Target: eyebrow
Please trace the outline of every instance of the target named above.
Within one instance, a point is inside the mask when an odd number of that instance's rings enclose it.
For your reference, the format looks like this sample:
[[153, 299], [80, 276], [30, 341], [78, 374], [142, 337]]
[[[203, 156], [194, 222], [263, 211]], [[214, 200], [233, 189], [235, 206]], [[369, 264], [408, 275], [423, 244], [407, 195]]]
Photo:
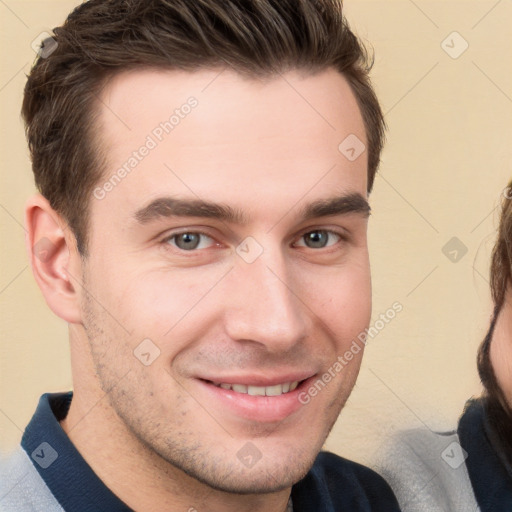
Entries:
[[[146, 224], [161, 218], [184, 217], [195, 217], [210, 218], [241, 225], [247, 224], [249, 219], [242, 210], [224, 204], [196, 199], [187, 200], [170, 197], [160, 197], [135, 212], [134, 217], [141, 224]], [[304, 206], [299, 212], [300, 222], [314, 218], [357, 213], [367, 218], [371, 211], [368, 201], [359, 193], [350, 193], [339, 196], [318, 200]]]

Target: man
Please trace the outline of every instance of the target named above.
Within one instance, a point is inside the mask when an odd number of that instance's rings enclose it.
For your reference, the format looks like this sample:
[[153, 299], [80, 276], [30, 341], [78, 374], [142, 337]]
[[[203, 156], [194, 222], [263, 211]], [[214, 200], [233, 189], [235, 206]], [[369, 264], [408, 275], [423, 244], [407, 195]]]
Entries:
[[377, 473], [320, 450], [356, 382], [363, 350], [361, 334], [370, 322], [371, 295], [367, 240], [368, 201], [383, 141], [383, 117], [369, 82], [364, 52], [344, 21], [337, 1], [114, 0], [84, 2], [43, 46], [26, 85], [23, 111], [38, 193], [26, 205], [27, 240], [34, 275], [50, 308], [69, 324], [74, 392], [43, 395], [18, 450], [4, 470], [2, 510], [272, 511], [399, 510], [393, 494]]

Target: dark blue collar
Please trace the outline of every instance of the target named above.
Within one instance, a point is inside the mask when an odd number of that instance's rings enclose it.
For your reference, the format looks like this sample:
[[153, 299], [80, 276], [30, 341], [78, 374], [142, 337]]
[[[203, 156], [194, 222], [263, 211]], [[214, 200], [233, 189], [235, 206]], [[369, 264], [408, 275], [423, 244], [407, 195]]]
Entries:
[[490, 512], [512, 510], [512, 481], [510, 469], [500, 455], [498, 446], [492, 441], [493, 435], [488, 421], [483, 400], [472, 399], [467, 402], [464, 412], [459, 422], [458, 433], [461, 444], [468, 454], [466, 464], [475, 495], [481, 512]]
[[[58, 422], [66, 417], [72, 398], [72, 392], [42, 395], [35, 413], [25, 431], [21, 443], [42, 478], [64, 510], [76, 512], [134, 512], [117, 497], [98, 477], [76, 449]], [[370, 469], [327, 452], [321, 452], [307, 476], [292, 487], [292, 496], [295, 512], [337, 512], [343, 510], [354, 512], [399, 512], [399, 507], [393, 494], [387, 483], [378, 475]]]
[[133, 511], [120, 500], [98, 477], [77, 450], [58, 422], [66, 417], [72, 398], [72, 392], [64, 393], [45, 394], [41, 396], [38, 406], [22, 437], [21, 445], [33, 462], [35, 467], [46, 484], [64, 510], [70, 510], [78, 512], [94, 512], [103, 511], [122, 512]]
[[[66, 417], [71, 403], [73, 392], [65, 393], [46, 393], [41, 396], [36, 410], [22, 437], [21, 445], [31, 459], [45, 483], [64, 510], [71, 510], [75, 512], [96, 512], [100, 511], [119, 512], [134, 512], [119, 499], [97, 476], [78, 451], [62, 428], [59, 422]], [[319, 506], [326, 500], [316, 485], [308, 485], [307, 494], [308, 499]], [[315, 479], [313, 472], [308, 475], [309, 479]], [[301, 493], [299, 489], [296, 499], [297, 502]]]

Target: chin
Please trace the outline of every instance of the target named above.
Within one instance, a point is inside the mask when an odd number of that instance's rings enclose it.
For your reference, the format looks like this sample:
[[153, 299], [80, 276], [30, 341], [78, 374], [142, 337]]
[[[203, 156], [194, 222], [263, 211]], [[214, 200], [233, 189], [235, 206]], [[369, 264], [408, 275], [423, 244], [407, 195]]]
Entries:
[[276, 465], [274, 460], [264, 463], [260, 460], [256, 466], [250, 469], [234, 469], [214, 475], [210, 474], [198, 474], [198, 472], [187, 472], [191, 477], [216, 490], [227, 493], [244, 495], [255, 494], [269, 494], [288, 489], [303, 478], [307, 473], [313, 464], [315, 456], [313, 459], [307, 462], [301, 461], [294, 465], [292, 463]]
[[234, 494], [265, 494], [274, 493], [291, 487], [305, 476], [312, 466], [320, 448], [311, 445], [306, 447], [291, 446], [274, 449], [270, 446], [265, 448], [260, 445], [262, 452], [250, 451], [256, 450], [251, 442], [241, 444], [252, 448], [247, 452], [256, 455], [254, 459], [245, 465], [240, 454], [241, 450], [223, 449], [212, 450], [205, 446], [197, 446], [185, 452], [159, 453], [160, 457], [170, 465], [197, 481], [219, 491]]

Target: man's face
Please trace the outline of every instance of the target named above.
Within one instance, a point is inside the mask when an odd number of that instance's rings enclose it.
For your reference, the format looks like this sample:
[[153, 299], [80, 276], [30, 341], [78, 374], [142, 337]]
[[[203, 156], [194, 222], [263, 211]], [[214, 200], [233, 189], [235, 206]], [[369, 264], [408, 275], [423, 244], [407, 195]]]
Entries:
[[[366, 143], [363, 121], [346, 79], [332, 70], [308, 77], [292, 72], [268, 81], [247, 80], [230, 71], [170, 72], [138, 71], [118, 75], [104, 91], [98, 128], [103, 147], [107, 149], [108, 169], [90, 201], [89, 256], [84, 262], [83, 324], [97, 374], [95, 382], [109, 394], [110, 405], [128, 430], [160, 457], [214, 488], [242, 492], [269, 492], [292, 485], [308, 471], [349, 395], [357, 377], [362, 350], [340, 369], [335, 364], [369, 323], [371, 300], [366, 211], [367, 167], [366, 151], [354, 160], [354, 150], [343, 153], [337, 147], [350, 135]], [[331, 379], [316, 393], [307, 391], [330, 371]], [[175, 113], [171, 130], [165, 123]]]

